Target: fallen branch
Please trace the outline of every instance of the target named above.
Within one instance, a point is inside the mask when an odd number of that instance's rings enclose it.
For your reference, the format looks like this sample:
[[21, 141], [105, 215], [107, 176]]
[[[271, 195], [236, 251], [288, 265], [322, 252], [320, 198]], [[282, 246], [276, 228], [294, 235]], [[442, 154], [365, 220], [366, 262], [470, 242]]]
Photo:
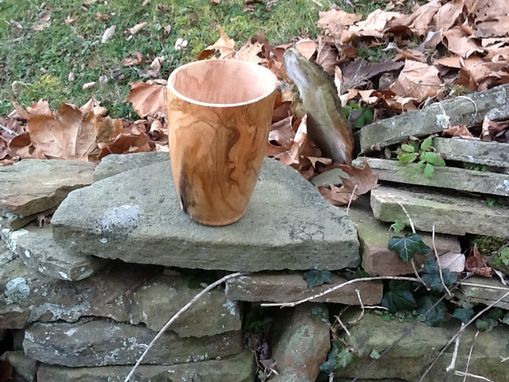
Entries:
[[353, 279], [340, 284], [338, 284], [330, 288], [315, 295], [296, 301], [291, 302], [275, 303], [263, 303], [259, 306], [266, 307], [293, 307], [315, 299], [319, 298], [342, 288], [348, 285], [358, 282], [362, 282], [384, 280], [394, 280], [411, 281], [420, 283], [426, 286], [423, 280], [418, 278], [399, 276], [375, 276], [372, 277]]
[[[474, 336], [467, 360], [466, 366], [465, 369], [465, 375], [463, 381], [464, 382], [466, 382], [470, 362], [473, 351], [474, 345], [478, 335], [479, 335], [479, 329]], [[456, 371], [455, 374], [457, 373], [459, 371]]]
[[199, 299], [211, 290], [228, 280], [234, 278], [244, 275], [244, 274], [239, 272], [237, 273], [229, 274], [218, 280], [208, 286], [195, 296], [173, 316], [166, 323], [159, 331], [153, 339], [149, 344], [145, 350], [124, 380], [124, 382], [128, 382], [133, 375], [135, 371], [141, 363], [148, 352], [152, 348], [155, 343], [173, 323]]
[[472, 317], [466, 324], [459, 329], [459, 330], [449, 341], [442, 349], [438, 355], [434, 359], [425, 371], [421, 377], [418, 382], [422, 382], [426, 376], [436, 363], [441, 356], [449, 346], [449, 345], [455, 341], [458, 336], [460, 336], [463, 331], [479, 317], [484, 313], [490, 309], [495, 305], [509, 295], [509, 291], [502, 296], [498, 299], [494, 301], [489, 305], [485, 308]]
[[505, 291], [509, 291], [509, 287], [500, 287], [487, 285], [479, 284], [475, 283], [463, 282], [460, 281], [460, 285], [463, 286], [469, 286], [482, 288], [487, 289], [500, 290]]
[[437, 265], [439, 272], [441, 283], [443, 287], [449, 296], [449, 297], [453, 297], [450, 291], [446, 285], [443, 276], [442, 267], [440, 266], [440, 262], [437, 249], [436, 250], [435, 239], [435, 225], [433, 225], [432, 230], [432, 245]]
[[454, 375], [461, 376], [477, 379], [489, 382], [494, 382], [492, 380], [482, 376], [473, 374], [467, 373], [460, 371], [455, 371]]

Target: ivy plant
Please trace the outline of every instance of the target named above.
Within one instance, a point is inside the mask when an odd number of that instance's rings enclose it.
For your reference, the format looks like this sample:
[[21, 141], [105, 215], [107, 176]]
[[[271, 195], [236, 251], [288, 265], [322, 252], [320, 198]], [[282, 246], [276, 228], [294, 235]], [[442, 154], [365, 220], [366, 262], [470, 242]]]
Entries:
[[402, 144], [397, 156], [400, 163], [406, 164], [416, 162], [422, 170], [425, 177], [432, 178], [435, 172], [435, 167], [444, 167], [445, 163], [440, 154], [435, 152], [435, 149], [432, 145], [432, 137], [428, 137], [419, 144], [418, 142], [410, 144]]

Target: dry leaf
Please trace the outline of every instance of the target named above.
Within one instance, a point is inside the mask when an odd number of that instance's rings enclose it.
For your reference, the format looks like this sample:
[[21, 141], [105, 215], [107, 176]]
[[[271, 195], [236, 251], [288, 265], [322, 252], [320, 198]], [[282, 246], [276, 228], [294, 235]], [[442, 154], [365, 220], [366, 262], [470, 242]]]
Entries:
[[235, 53], [235, 48], [234, 50], [235, 42], [229, 37], [228, 37], [224, 30], [221, 26], [218, 26], [220, 37], [214, 44], [209, 46], [202, 51], [198, 55], [198, 59], [201, 60], [209, 57], [215, 53], [213, 52], [219, 52], [219, 59], [230, 59], [234, 57]]
[[463, 12], [464, 4], [462, 0], [458, 1], [451, 1], [441, 6], [436, 14], [436, 20], [435, 24], [437, 29], [444, 31], [444, 32], [450, 29], [456, 22], [459, 17]]
[[142, 53], [137, 51], [131, 56], [126, 58], [122, 61], [122, 65], [125, 66], [135, 66], [143, 62], [143, 55]]
[[138, 115], [142, 118], [149, 116], [156, 118], [165, 115], [166, 86], [153, 82], [150, 81], [146, 82], [137, 82], [131, 84], [131, 90], [129, 95], [126, 100], [131, 103], [133, 108]]
[[34, 156], [39, 157], [65, 159], [70, 159], [87, 160], [89, 156], [96, 147], [96, 132], [92, 122], [92, 112], [86, 117], [76, 106], [63, 103], [58, 113], [46, 114], [31, 114], [27, 126], [27, 131], [29, 132], [32, 143], [35, 148]]
[[329, 43], [323, 38], [319, 38], [318, 42], [317, 55], [315, 62], [320, 66], [321, 66], [324, 71], [330, 75], [334, 75], [336, 67], [338, 63], [338, 52], [337, 48]]
[[385, 29], [388, 27], [389, 22], [401, 16], [401, 14], [397, 12], [389, 12], [378, 9], [369, 14], [365, 20], [357, 23], [349, 28], [349, 31], [353, 33], [355, 36], [370, 37], [379, 38], [383, 38]]
[[346, 173], [348, 177], [342, 178], [342, 186], [319, 187], [320, 193], [332, 204], [341, 206], [346, 205], [351, 201], [357, 200], [359, 196], [365, 194], [374, 188], [378, 186], [378, 175], [372, 171], [367, 162], [364, 160], [364, 167], [358, 167], [342, 164], [336, 164], [336, 166]]
[[303, 39], [296, 42], [295, 47], [298, 52], [307, 59], [309, 59], [313, 56], [317, 49], [318, 45], [314, 40], [308, 39]]
[[326, 33], [338, 39], [340, 38], [343, 32], [347, 30], [349, 26], [362, 19], [362, 15], [352, 14], [348, 13], [341, 10], [333, 9], [326, 12], [320, 12], [319, 15], [320, 17], [317, 23], [318, 28], [322, 29]]
[[160, 76], [160, 74], [161, 66], [164, 60], [163, 57], [156, 57], [152, 62], [147, 72], [147, 76], [152, 78], [156, 78]]
[[432, 21], [438, 11], [442, 6], [439, 0], [431, 0], [426, 4], [419, 7], [410, 15], [401, 15], [390, 24], [390, 28], [392, 29], [396, 27], [403, 26], [407, 27], [416, 34], [420, 36], [425, 36], [428, 30], [433, 25]]
[[150, 140], [149, 136], [145, 133], [135, 134], [129, 134], [123, 133], [116, 137], [116, 139], [110, 144], [106, 146], [101, 149], [98, 155], [98, 159], [101, 159], [106, 156], [110, 154], [135, 153], [138, 152], [147, 152], [152, 151], [152, 147], [150, 145]]
[[96, 84], [96, 82], [94, 81], [90, 82], [89, 82], [82, 85], [82, 89], [85, 90], [87, 90], [93, 88]]
[[447, 269], [451, 272], [459, 273], [464, 271], [465, 265], [466, 260], [464, 255], [460, 253], [448, 252], [439, 256], [439, 266], [443, 269]]
[[261, 56], [264, 45], [263, 42], [257, 41], [251, 42], [253, 41], [249, 41], [236, 52], [235, 58], [239, 60], [251, 62], [257, 64], [259, 64], [265, 61]]
[[292, 126], [293, 118], [292, 116], [288, 116], [288, 117], [273, 124], [272, 125], [268, 136], [269, 142], [273, 145], [279, 146], [281, 148], [281, 152], [289, 150], [291, 146], [295, 136]]
[[51, 14], [48, 12], [43, 12], [40, 17], [37, 23], [32, 26], [32, 30], [37, 31], [41, 31], [45, 29], [51, 25]]
[[116, 25], [112, 25], [106, 29], [101, 38], [101, 43], [103, 44], [107, 42], [114, 34], [116, 29]]
[[480, 276], [490, 278], [492, 277], [491, 272], [491, 267], [488, 266], [486, 261], [477, 248], [478, 247], [473, 247], [469, 252], [466, 259], [465, 269], [468, 271]]
[[435, 67], [417, 61], [407, 60], [404, 67], [395, 83], [389, 88], [396, 94], [403, 97], [410, 97], [419, 102], [420, 102], [427, 98], [436, 96], [441, 88], [442, 82], [438, 76], [439, 72]]
[[147, 26], [148, 24], [147, 22], [144, 22], [137, 24], [127, 30], [130, 35], [134, 35]]
[[446, 129], [443, 130], [442, 135], [448, 137], [456, 137], [464, 139], [473, 139], [475, 138], [469, 130], [466, 125], [454, 125], [456, 126], [451, 126]]
[[454, 53], [462, 57], [467, 58], [475, 53], [482, 53], [484, 50], [476, 41], [473, 37], [468, 35], [461, 27], [455, 27], [444, 33], [444, 41], [446, 45], [450, 52]]

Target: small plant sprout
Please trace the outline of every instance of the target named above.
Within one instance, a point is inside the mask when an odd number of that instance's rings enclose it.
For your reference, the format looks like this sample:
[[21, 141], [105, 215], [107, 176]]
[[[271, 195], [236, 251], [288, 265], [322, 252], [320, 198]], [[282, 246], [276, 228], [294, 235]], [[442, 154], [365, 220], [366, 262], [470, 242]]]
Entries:
[[406, 164], [416, 162], [422, 170], [425, 177], [429, 178], [433, 177], [435, 171], [435, 167], [444, 167], [445, 163], [440, 154], [435, 152], [435, 149], [432, 145], [432, 137], [428, 137], [420, 143], [416, 142], [411, 144], [402, 144], [399, 150], [397, 157], [400, 163]]

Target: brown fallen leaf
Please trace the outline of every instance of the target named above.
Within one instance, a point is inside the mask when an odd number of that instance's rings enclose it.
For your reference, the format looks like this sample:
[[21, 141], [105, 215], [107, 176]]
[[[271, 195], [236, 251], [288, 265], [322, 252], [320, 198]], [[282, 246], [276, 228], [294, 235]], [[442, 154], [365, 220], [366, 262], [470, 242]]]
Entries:
[[127, 29], [127, 31], [130, 35], [134, 35], [140, 31], [148, 25], [148, 23], [146, 22], [142, 22], [140, 23], [139, 23], [130, 28]]
[[378, 9], [369, 14], [366, 19], [366, 20], [358, 22], [350, 27], [349, 30], [354, 36], [359, 37], [366, 37], [383, 38], [385, 29], [388, 27], [391, 21], [396, 19], [402, 15], [397, 12], [389, 12]]
[[442, 82], [438, 76], [439, 72], [435, 67], [417, 61], [407, 60], [404, 67], [395, 83], [389, 88], [396, 94], [403, 97], [411, 97], [419, 103], [429, 97], [433, 97], [437, 95], [441, 88]]
[[442, 5], [438, 10], [435, 17], [436, 19], [435, 24], [437, 30], [447, 31], [455, 24], [457, 20], [463, 12], [464, 8], [464, 0], [457, 0], [448, 2]]
[[293, 130], [292, 124], [293, 120], [293, 116], [288, 116], [288, 117], [273, 124], [270, 129], [268, 138], [270, 143], [277, 146], [281, 147], [281, 152], [289, 150], [294, 140], [296, 134]]
[[337, 9], [333, 9], [326, 12], [320, 12], [319, 15], [320, 17], [317, 23], [318, 28], [322, 30], [327, 34], [337, 39], [341, 39], [342, 34], [352, 25], [356, 22], [362, 19], [362, 15], [348, 13], [344, 11]]
[[122, 65], [125, 66], [134, 66], [138, 65], [143, 62], [143, 55], [141, 52], [137, 51], [132, 55], [122, 60]]
[[100, 150], [98, 155], [98, 159], [101, 159], [106, 156], [110, 154], [135, 153], [138, 152], [149, 152], [153, 150], [150, 144], [150, 140], [149, 136], [145, 133], [135, 134], [131, 134], [123, 133], [118, 136], [115, 139], [111, 144], [105, 146]]
[[465, 267], [466, 271], [471, 272], [477, 275], [488, 278], [492, 278], [491, 271], [491, 267], [488, 266], [486, 261], [479, 251], [475, 245], [474, 248], [470, 249], [467, 255]]
[[207, 58], [211, 56], [215, 52], [219, 52], [219, 59], [230, 59], [234, 57], [235, 53], [235, 41], [229, 37], [221, 26], [218, 26], [218, 30], [220, 35], [219, 39], [213, 44], [204, 49], [201, 53], [198, 54], [198, 58], [199, 60]]
[[483, 53], [484, 49], [479, 45], [474, 37], [465, 32], [465, 30], [460, 27], [455, 27], [444, 33], [444, 41], [449, 51], [462, 57], [467, 58], [472, 55], [476, 53]]
[[257, 64], [259, 64], [265, 61], [265, 59], [261, 57], [262, 51], [264, 46], [263, 42], [250, 40], [236, 52], [235, 59], [239, 60], [251, 62]]
[[432, 24], [433, 26], [433, 19], [442, 5], [439, 0], [431, 0], [422, 6], [418, 6], [416, 10], [411, 15], [402, 15], [391, 21], [388, 29], [394, 29], [401, 26], [408, 27], [413, 32], [419, 36], [425, 36]]
[[447, 127], [449, 128], [443, 130], [442, 135], [448, 137], [456, 137], [464, 139], [475, 139], [475, 138], [469, 130], [466, 125], [454, 125], [454, 126]]
[[357, 200], [359, 196], [365, 194], [374, 188], [378, 186], [378, 175], [371, 169], [366, 161], [364, 161], [364, 167], [358, 167], [342, 164], [336, 164], [334, 165], [346, 173], [349, 177], [342, 178], [342, 187], [333, 186], [327, 187], [323, 186], [319, 188], [320, 193], [332, 204], [341, 206], [348, 205], [348, 202]]
[[298, 52], [303, 56], [308, 59], [309, 59], [313, 56], [316, 51], [318, 47], [318, 45], [314, 40], [310, 39], [301, 39], [295, 43], [295, 47]]
[[156, 118], [161, 117], [165, 115], [166, 86], [154, 81], [150, 81], [146, 82], [141, 82], [131, 83], [131, 90], [126, 100], [131, 103], [133, 108], [140, 118], [144, 118], [148, 116]]
[[93, 152], [96, 147], [96, 131], [92, 122], [93, 113], [84, 116], [82, 112], [74, 105], [63, 103], [58, 112], [50, 115], [44, 114], [31, 114], [27, 124], [27, 130], [30, 135], [30, 138], [35, 149], [34, 156], [40, 158], [70, 159], [87, 160], [89, 155]]

